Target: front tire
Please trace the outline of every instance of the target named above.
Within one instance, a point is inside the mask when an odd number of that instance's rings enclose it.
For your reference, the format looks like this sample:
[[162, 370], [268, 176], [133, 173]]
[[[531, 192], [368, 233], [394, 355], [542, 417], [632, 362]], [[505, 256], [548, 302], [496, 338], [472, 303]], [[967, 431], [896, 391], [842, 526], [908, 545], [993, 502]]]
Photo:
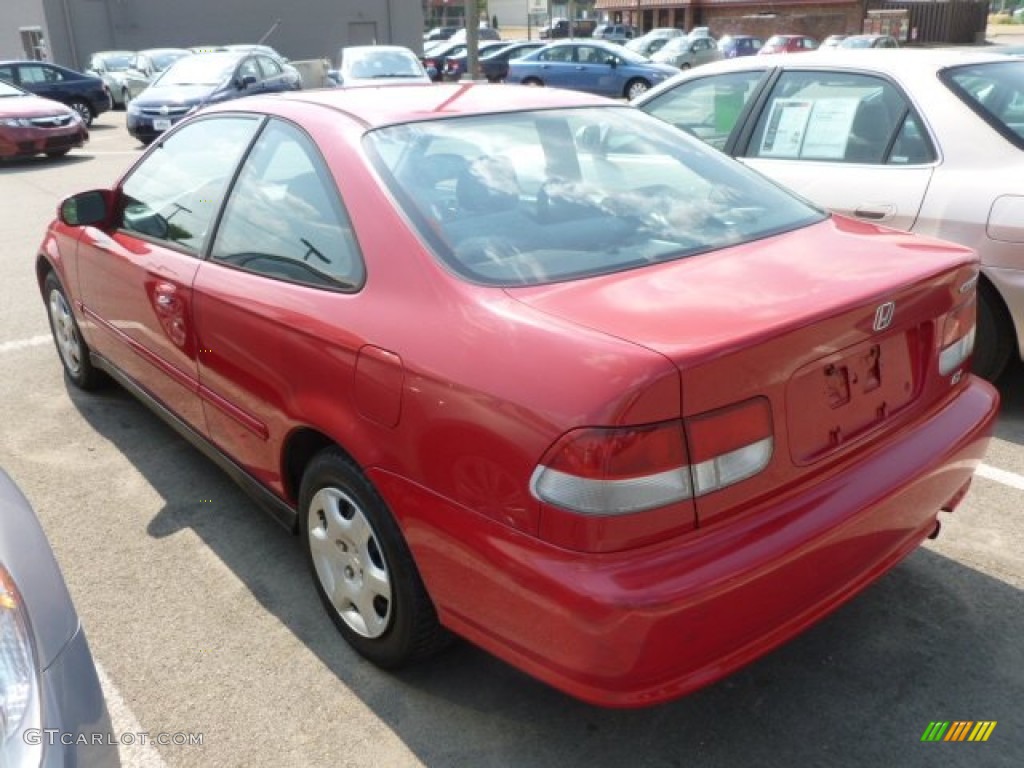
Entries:
[[86, 391], [94, 389], [101, 385], [103, 380], [102, 373], [93, 367], [88, 347], [83, 340], [68, 298], [55, 273], [50, 272], [44, 282], [44, 294], [46, 299], [51, 330], [66, 377], [78, 388]]
[[131, 93], [127, 88], [123, 88], [121, 95], [121, 100], [122, 106], [126, 111], [131, 101]]
[[319, 598], [342, 636], [359, 654], [382, 668], [396, 668], [431, 655], [446, 645], [451, 638], [441, 626], [406, 543], [386, 504], [355, 464], [337, 448], [327, 448], [313, 459], [303, 476], [299, 500], [300, 526], [308, 563]]
[[627, 83], [624, 94], [627, 100], [632, 100], [644, 93], [650, 88], [650, 83], [642, 78], [637, 78]]
[[47, 151], [45, 156], [52, 158], [57, 158], [62, 157], [68, 154], [71, 148], [63, 148], [65, 149]]
[[522, 84], [527, 86], [538, 87], [543, 86], [543, 82], [537, 78], [530, 77], [523, 80]]

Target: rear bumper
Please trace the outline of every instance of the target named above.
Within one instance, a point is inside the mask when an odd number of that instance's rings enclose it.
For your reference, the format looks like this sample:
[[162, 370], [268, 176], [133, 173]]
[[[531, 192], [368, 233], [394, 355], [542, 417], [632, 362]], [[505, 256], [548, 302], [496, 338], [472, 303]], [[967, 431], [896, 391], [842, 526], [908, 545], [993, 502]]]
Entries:
[[421, 487], [382, 471], [372, 477], [398, 517], [443, 624], [507, 661], [573, 696], [604, 706], [636, 707], [673, 699], [715, 681], [780, 645], [849, 599], [905, 557], [934, 529], [938, 511], [968, 483], [986, 448], [998, 408], [998, 394], [990, 385], [973, 377], [961, 394], [910, 429], [863, 453], [858, 460], [787, 496], [733, 517], [727, 522], [656, 546], [608, 555], [590, 555], [560, 550], [440, 499]]

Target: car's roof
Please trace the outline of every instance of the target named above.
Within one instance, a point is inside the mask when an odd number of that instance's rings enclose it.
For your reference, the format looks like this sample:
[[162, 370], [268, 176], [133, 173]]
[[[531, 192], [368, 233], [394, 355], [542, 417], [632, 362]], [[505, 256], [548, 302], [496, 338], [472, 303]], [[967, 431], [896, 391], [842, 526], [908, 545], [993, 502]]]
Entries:
[[840, 68], [861, 69], [868, 68], [893, 75], [914, 71], [934, 72], [947, 67], [976, 62], [1006, 62], [1014, 59], [1003, 55], [981, 51], [971, 52], [953, 48], [941, 49], [865, 49], [852, 56], [848, 49], [821, 49], [803, 54], [798, 57], [780, 59], [751, 57], [722, 60], [703, 65], [698, 69], [686, 74], [692, 78], [717, 72], [769, 67], [810, 68], [823, 65]]
[[188, 48], [165, 47], [163, 48], [153, 48], [140, 50], [138, 53], [147, 55], [151, 55], [163, 53], [174, 53], [179, 52], [188, 53], [192, 52]]
[[[576, 91], [513, 85], [449, 83], [445, 84], [400, 85], [353, 89], [318, 89], [264, 97], [256, 96], [245, 99], [243, 104], [233, 101], [207, 109], [221, 111], [244, 109], [248, 105], [271, 112], [283, 101], [304, 103], [343, 111], [369, 128], [403, 123], [471, 115], [513, 112], [522, 110], [568, 108], [584, 106], [629, 107], [605, 98]], [[386, 89], [386, 98], [382, 97], [381, 89]]]

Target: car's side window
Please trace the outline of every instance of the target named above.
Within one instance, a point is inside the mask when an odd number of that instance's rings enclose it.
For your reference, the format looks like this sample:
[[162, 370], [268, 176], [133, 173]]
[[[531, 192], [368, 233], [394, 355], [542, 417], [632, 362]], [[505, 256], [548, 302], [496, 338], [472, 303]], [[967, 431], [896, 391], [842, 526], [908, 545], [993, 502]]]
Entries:
[[165, 242], [193, 254], [201, 253], [216, 214], [220, 210], [228, 183], [260, 123], [256, 117], [227, 116], [199, 120], [183, 127], [171, 134], [133, 170], [121, 188], [121, 228], [126, 231]]
[[538, 58], [543, 61], [562, 62], [570, 62], [573, 58], [573, 48], [569, 46], [558, 46], [550, 49], [541, 53]]
[[37, 84], [41, 83], [58, 82], [63, 79], [58, 71], [46, 67], [35, 65], [24, 65], [20, 67], [20, 76], [23, 83]]
[[262, 79], [262, 75], [256, 62], [255, 58], [250, 57], [243, 60], [239, 66], [237, 74], [239, 78], [253, 77], [257, 83]]
[[0, 67], [0, 80], [2, 80], [13, 83], [14, 81], [14, 77], [13, 68], [9, 66]]
[[221, 263], [277, 279], [331, 289], [356, 290], [363, 284], [364, 268], [349, 218], [342, 204], [332, 176], [311, 140], [295, 126], [274, 119], [262, 132], [248, 157], [231, 192], [213, 244], [210, 258]]
[[744, 107], [756, 90], [765, 73], [760, 69], [692, 80], [664, 92], [642, 106], [643, 110], [687, 132], [720, 149], [724, 147]]
[[257, 57], [265, 78], [272, 78], [280, 75], [283, 70], [277, 62], [265, 56]]
[[[904, 116], [908, 114], [909, 104], [900, 91], [889, 81], [878, 77], [847, 72], [791, 71], [783, 74], [778, 80], [760, 115], [745, 156], [793, 160], [826, 161], [879, 165], [890, 162], [897, 132], [902, 128]], [[893, 156], [891, 162], [902, 163]]]
[[918, 120], [912, 113], [908, 113], [904, 120], [888, 159], [888, 164], [899, 165], [909, 165], [930, 163], [936, 161], [936, 155], [932, 145], [927, 135], [919, 124]]

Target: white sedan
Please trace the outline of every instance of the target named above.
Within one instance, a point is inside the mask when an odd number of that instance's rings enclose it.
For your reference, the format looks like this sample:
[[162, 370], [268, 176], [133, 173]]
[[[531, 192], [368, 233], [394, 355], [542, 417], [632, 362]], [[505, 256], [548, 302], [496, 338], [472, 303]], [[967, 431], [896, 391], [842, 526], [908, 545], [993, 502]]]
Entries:
[[948, 50], [902, 50], [822, 51], [796, 57], [749, 57], [716, 62], [682, 74], [633, 101], [636, 106], [691, 133], [822, 206], [862, 220], [955, 241], [976, 249], [982, 260], [975, 373], [994, 380], [1024, 347], [1024, 60], [999, 55]]
[[328, 71], [328, 77], [336, 84], [347, 88], [417, 83], [430, 84], [432, 81], [419, 59], [410, 49], [401, 46], [381, 45], [346, 46], [339, 51], [337, 69]]

